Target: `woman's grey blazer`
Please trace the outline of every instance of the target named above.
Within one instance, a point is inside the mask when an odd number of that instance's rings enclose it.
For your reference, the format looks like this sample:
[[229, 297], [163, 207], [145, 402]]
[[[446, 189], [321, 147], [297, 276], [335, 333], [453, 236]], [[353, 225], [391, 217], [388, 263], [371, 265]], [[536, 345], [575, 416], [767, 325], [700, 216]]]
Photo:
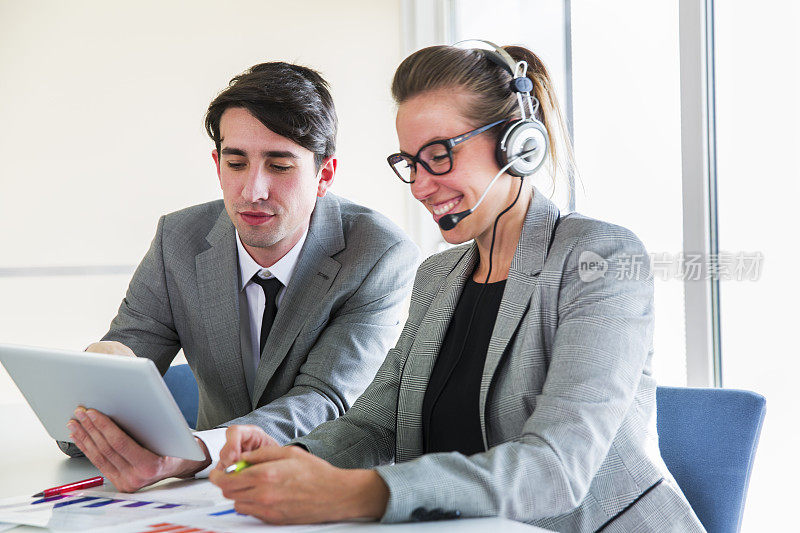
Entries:
[[[372, 383], [342, 418], [325, 423], [296, 442], [340, 468], [375, 468], [391, 490], [383, 522], [455, 516], [501, 516], [559, 531], [595, 531], [627, 507], [604, 531], [703, 531], [702, 527], [659, 456], [655, 419], [655, 383], [651, 371], [653, 319], [653, 286], [645, 247], [629, 230], [573, 213], [561, 219], [548, 255], [547, 250], [559, 212], [555, 206], [535, 189], [512, 263], [487, 354], [479, 398], [480, 422], [487, 451], [470, 456], [454, 452], [422, 455], [422, 402], [435, 359], [466, 280], [474, 270], [479, 255], [474, 244], [459, 246], [428, 258], [417, 271], [408, 318], [396, 347], [391, 350]], [[663, 482], [639, 498], [663, 478]]]

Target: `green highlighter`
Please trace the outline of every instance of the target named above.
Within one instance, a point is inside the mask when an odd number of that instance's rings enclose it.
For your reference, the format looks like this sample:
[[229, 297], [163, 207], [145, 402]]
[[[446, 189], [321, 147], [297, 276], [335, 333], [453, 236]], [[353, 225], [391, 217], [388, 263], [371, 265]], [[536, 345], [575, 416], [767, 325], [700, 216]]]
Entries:
[[252, 465], [246, 461], [241, 460], [227, 467], [225, 470], [226, 473], [231, 473], [238, 472]]

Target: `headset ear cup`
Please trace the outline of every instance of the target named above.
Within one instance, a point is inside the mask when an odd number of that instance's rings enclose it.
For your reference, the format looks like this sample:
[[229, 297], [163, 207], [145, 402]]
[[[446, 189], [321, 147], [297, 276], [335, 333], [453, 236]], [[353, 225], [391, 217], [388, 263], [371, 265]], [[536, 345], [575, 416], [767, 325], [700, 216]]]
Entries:
[[535, 149], [534, 153], [529, 156], [518, 159], [508, 168], [507, 173], [519, 177], [523, 177], [533, 174], [543, 163], [546, 157], [548, 146], [548, 138], [546, 130], [543, 124], [537, 120], [522, 120], [518, 119], [509, 123], [500, 134], [500, 139], [497, 145], [496, 152], [497, 161], [501, 168], [509, 163], [514, 157], [531, 149]]

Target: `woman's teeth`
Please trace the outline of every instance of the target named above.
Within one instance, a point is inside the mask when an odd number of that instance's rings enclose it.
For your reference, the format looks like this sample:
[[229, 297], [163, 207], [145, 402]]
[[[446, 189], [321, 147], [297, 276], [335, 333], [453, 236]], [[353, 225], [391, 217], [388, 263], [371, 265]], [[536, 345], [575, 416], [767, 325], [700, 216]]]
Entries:
[[459, 203], [460, 198], [456, 199], [441, 205], [437, 207], [432, 207], [434, 215], [441, 215], [449, 211]]

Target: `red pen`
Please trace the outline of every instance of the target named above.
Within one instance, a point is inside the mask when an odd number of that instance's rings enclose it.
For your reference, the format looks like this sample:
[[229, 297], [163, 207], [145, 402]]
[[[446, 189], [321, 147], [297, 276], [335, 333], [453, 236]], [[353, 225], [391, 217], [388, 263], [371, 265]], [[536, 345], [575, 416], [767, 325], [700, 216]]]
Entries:
[[100, 486], [104, 484], [104, 478], [101, 476], [91, 478], [64, 485], [46, 489], [45, 490], [34, 495], [31, 497], [49, 497], [62, 494], [63, 493], [75, 490], [90, 488]]

